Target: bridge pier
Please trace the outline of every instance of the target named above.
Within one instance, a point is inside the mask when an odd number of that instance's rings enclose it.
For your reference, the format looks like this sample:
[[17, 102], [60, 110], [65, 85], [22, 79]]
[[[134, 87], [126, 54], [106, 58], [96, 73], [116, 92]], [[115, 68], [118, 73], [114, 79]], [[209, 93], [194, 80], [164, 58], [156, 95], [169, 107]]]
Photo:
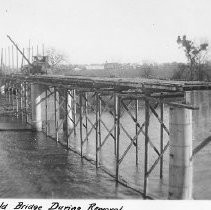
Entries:
[[65, 96], [64, 101], [65, 99], [64, 105], [65, 117], [64, 115], [65, 120], [64, 118], [64, 124], [63, 128], [64, 138], [67, 144], [67, 148], [69, 145], [69, 141], [68, 143], [70, 131], [74, 128], [73, 119], [73, 100], [71, 95], [71, 91], [69, 90], [65, 90]]
[[36, 84], [31, 84], [31, 97], [32, 119], [32, 126], [35, 130], [40, 131], [42, 131], [42, 98], [44, 98], [44, 87], [42, 85]]
[[191, 160], [192, 154], [192, 110], [176, 107], [170, 107], [170, 149], [169, 172], [169, 199], [191, 199], [192, 197], [192, 158]]
[[44, 118], [45, 124], [45, 131], [47, 136], [51, 136], [55, 135], [55, 128], [54, 117], [55, 113], [54, 104], [54, 88], [48, 87], [46, 85], [45, 92], [45, 102], [42, 103], [45, 103], [45, 120]]

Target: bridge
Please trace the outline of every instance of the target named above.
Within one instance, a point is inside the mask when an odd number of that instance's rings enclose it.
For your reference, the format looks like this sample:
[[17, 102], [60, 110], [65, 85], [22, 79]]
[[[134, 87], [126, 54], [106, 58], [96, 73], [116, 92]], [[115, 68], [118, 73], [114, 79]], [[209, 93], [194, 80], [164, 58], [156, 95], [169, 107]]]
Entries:
[[[80, 154], [81, 158], [87, 158], [95, 162], [96, 168], [103, 167], [103, 158], [101, 153], [108, 141], [112, 146], [112, 151], [115, 161], [115, 169], [113, 175], [117, 182], [124, 183], [120, 174], [120, 166], [124, 164], [124, 160], [132, 157], [127, 155], [131, 150], [134, 156], [133, 162], [135, 167], [142, 161], [142, 174], [143, 188], [139, 189], [146, 198], [150, 197], [148, 190], [150, 176], [156, 168], [159, 168], [158, 178], [163, 179], [164, 157], [169, 150], [168, 175], [169, 182], [168, 193], [168, 199], [192, 199], [192, 175], [193, 171], [192, 162], [193, 157], [192, 138], [192, 110], [198, 109], [190, 103], [190, 93], [194, 90], [207, 90], [211, 89], [211, 83], [195, 81], [190, 82], [184, 81], [171, 81], [151, 79], [133, 78], [108, 78], [73, 76], [47, 75], [32, 75], [12, 74], [1, 77], [1, 91], [12, 106], [15, 114], [22, 117], [23, 122], [30, 125], [37, 131], [44, 131], [46, 135], [51, 137], [62, 144], [68, 149], [74, 150]], [[149, 133], [150, 120], [153, 115], [159, 124], [159, 135], [156, 142], [151, 139]], [[169, 126], [164, 123], [164, 109], [165, 103], [169, 108]], [[127, 113], [131, 120], [130, 128], [134, 128], [129, 131], [125, 124], [123, 117], [123, 113]], [[91, 142], [94, 157], [87, 157], [86, 152], [87, 146], [86, 142]], [[104, 121], [104, 114], [109, 115], [109, 124]], [[123, 145], [122, 135], [128, 140]], [[139, 111], [140, 107], [144, 109], [144, 113], [140, 114]], [[152, 160], [150, 150], [155, 153]], [[165, 135], [170, 136], [165, 140]], [[71, 146], [74, 144], [78, 145], [75, 147]], [[142, 145], [141, 150], [137, 149]]]

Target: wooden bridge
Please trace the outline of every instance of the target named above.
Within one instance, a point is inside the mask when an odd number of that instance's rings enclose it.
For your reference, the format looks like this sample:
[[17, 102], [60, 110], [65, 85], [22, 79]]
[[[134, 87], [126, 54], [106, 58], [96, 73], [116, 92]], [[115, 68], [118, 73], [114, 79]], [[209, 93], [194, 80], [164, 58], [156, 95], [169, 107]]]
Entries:
[[[108, 139], [112, 140], [113, 148], [115, 159], [115, 171], [114, 175], [117, 182], [121, 182], [121, 178], [119, 174], [119, 167], [123, 162], [131, 148], [135, 148], [135, 158], [134, 160], [137, 166], [140, 156], [138, 148], [140, 142], [144, 144], [143, 151], [143, 189], [140, 189], [144, 196], [148, 198], [148, 179], [155, 167], [159, 167], [159, 179], [163, 179], [163, 157], [166, 153], [169, 147], [169, 199], [192, 199], [192, 109], [198, 109], [190, 104], [190, 91], [197, 90], [206, 90], [211, 89], [211, 83], [207, 82], [197, 82], [171, 81], [150, 79], [118, 78], [106, 78], [74, 76], [42, 75], [33, 75], [29, 76], [18, 74], [6, 75], [1, 79], [1, 88], [2, 94], [5, 94], [8, 101], [12, 106], [14, 112], [38, 131], [44, 131], [46, 135], [50, 136], [71, 149], [70, 141], [78, 135], [80, 147], [79, 152], [82, 158], [86, 157], [85, 150], [86, 142], [90, 141], [94, 142], [93, 146], [95, 151], [95, 156], [94, 160], [97, 167], [101, 167], [101, 160], [100, 155], [103, 148]], [[155, 116], [160, 125], [160, 134], [156, 143], [150, 139], [149, 133], [150, 115]], [[132, 120], [133, 134], [127, 130], [121, 121], [123, 112], [127, 113]], [[170, 119], [169, 126], [164, 124], [164, 104], [168, 104]], [[121, 138], [123, 134], [127, 137], [128, 141], [124, 150], [120, 150]], [[103, 119], [103, 113], [108, 113], [113, 120], [108, 126]], [[144, 121], [142, 124], [139, 120], [138, 112], [140, 106], [145, 110], [143, 115]], [[150, 158], [149, 147], [156, 153], [156, 157], [153, 161], [149, 161]], [[169, 139], [166, 143], [164, 139], [164, 133], [169, 134]], [[102, 128], [106, 131], [107, 135], [102, 135]], [[90, 117], [90, 113], [96, 117]], [[174, 100], [169, 100], [169, 98], [174, 98]]]

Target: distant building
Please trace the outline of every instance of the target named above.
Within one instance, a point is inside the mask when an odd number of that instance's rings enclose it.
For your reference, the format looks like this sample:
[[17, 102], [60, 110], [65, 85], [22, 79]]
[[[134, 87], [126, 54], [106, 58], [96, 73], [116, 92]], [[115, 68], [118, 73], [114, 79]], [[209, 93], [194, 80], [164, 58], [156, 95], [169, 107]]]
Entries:
[[115, 70], [123, 68], [122, 67], [122, 65], [118, 63], [110, 63], [106, 62], [104, 65], [104, 69], [107, 70]]
[[100, 64], [89, 64], [91, 65], [87, 65], [85, 66], [87, 70], [103, 70], [104, 69], [104, 65]]
[[121, 69], [124, 70], [133, 70], [134, 68], [134, 66], [129, 63], [125, 64], [122, 64]]
[[72, 70], [76, 71], [80, 71], [84, 69], [77, 67], [76, 67]]
[[134, 65], [132, 65], [129, 63], [123, 63], [125, 64], [117, 63], [110, 63], [106, 62], [104, 65], [104, 69], [111, 70], [130, 70], [134, 69]]

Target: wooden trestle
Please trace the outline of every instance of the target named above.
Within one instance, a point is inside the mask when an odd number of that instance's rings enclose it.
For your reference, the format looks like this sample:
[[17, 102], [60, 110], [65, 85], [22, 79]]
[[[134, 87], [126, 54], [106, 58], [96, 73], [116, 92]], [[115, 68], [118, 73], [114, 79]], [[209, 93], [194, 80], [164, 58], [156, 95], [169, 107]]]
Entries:
[[[1, 84], [5, 86], [5, 93], [8, 99], [12, 104], [17, 115], [21, 115], [24, 121], [28, 123], [33, 124], [35, 128], [39, 127], [38, 123], [42, 122], [42, 128], [48, 137], [50, 136], [63, 144], [68, 148], [71, 148], [70, 142], [75, 136], [79, 136], [80, 142], [80, 153], [81, 157], [85, 157], [84, 146], [87, 141], [95, 141], [95, 161], [96, 167], [101, 167], [101, 162], [100, 155], [101, 151], [108, 139], [112, 139], [114, 147], [115, 161], [115, 178], [117, 182], [121, 181], [119, 173], [119, 167], [127, 156], [129, 150], [135, 146], [135, 157], [134, 161], [137, 166], [140, 156], [138, 146], [143, 139], [141, 139], [141, 133], [144, 138], [144, 162], [143, 189], [140, 189], [144, 196], [148, 196], [147, 188], [148, 184], [148, 178], [157, 165], [159, 165], [159, 178], [163, 179], [163, 157], [169, 146], [169, 141], [164, 144], [164, 132], [170, 135], [169, 127], [164, 124], [164, 104], [168, 104], [171, 107], [176, 107], [188, 109], [194, 109], [195, 107], [185, 103], [184, 92], [196, 89], [211, 89], [211, 84], [203, 82], [191, 82], [138, 79], [102, 78], [95, 78], [76, 76], [54, 76], [44, 75], [40, 76], [8, 75], [2, 79]], [[149, 127], [151, 114], [155, 116], [160, 124], [159, 146], [156, 146], [149, 136]], [[134, 135], [128, 132], [121, 120], [124, 112], [128, 114], [132, 120], [135, 131]], [[128, 137], [128, 142], [125, 150], [120, 153], [120, 144], [122, 132]], [[150, 146], [158, 156], [152, 163], [149, 163], [149, 155], [148, 150]], [[104, 121], [102, 116], [106, 111], [113, 120], [113, 124], [108, 126]], [[139, 106], [145, 107], [144, 122], [140, 123], [138, 114]], [[166, 98], [170, 97], [180, 97], [180, 103], [176, 102], [171, 102]], [[106, 130], [107, 136], [102, 136], [102, 129]], [[89, 139], [93, 131], [95, 134], [95, 139]], [[95, 119], [89, 117], [90, 112], [95, 114]], [[40, 105], [39, 111], [37, 106]], [[133, 108], [130, 107], [132, 103]]]

